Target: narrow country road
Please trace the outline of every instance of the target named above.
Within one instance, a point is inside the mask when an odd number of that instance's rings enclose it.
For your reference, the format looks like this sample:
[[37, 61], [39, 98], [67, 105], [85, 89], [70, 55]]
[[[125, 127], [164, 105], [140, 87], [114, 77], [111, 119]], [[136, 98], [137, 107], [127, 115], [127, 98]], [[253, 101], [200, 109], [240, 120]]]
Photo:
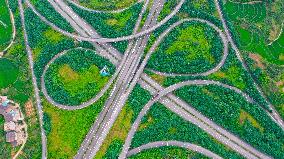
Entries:
[[200, 146], [193, 144], [184, 142], [176, 141], [156, 141], [158, 142], [154, 142], [143, 145], [131, 150], [127, 153], [127, 157], [129, 157], [139, 153], [142, 151], [150, 149], [162, 147], [169, 146], [174, 146], [183, 148], [197, 152], [206, 156], [207, 157], [215, 159], [221, 159], [223, 158], [214, 153], [209, 150], [206, 149]]
[[218, 13], [220, 17], [225, 31], [228, 39], [232, 46], [237, 56], [237, 57], [242, 64], [243, 68], [247, 71], [250, 76], [251, 80], [252, 78], [254, 82], [254, 85], [258, 91], [261, 96], [267, 101], [268, 105], [272, 111], [272, 113], [266, 111], [283, 130], [284, 130], [284, 123], [278, 112], [275, 110], [274, 106], [270, 103], [265, 95], [261, 89], [258, 85], [255, 79], [251, 74], [248, 67], [243, 59], [239, 50], [232, 37], [229, 29], [228, 28], [227, 23], [222, 12], [221, 6], [219, 0], [214, 0], [215, 5], [217, 9]]
[[22, 26], [23, 30], [25, 45], [26, 45], [26, 49], [28, 56], [29, 63], [30, 69], [32, 76], [32, 81], [34, 88], [35, 100], [36, 98], [37, 111], [39, 118], [40, 127], [41, 131], [42, 149], [42, 159], [47, 159], [47, 142], [45, 132], [43, 128], [43, 113], [40, 96], [39, 95], [39, 89], [38, 89], [36, 77], [34, 73], [34, 66], [31, 49], [29, 45], [27, 33], [25, 25], [25, 21], [24, 12], [22, 4], [22, 0], [18, 0], [18, 2], [20, 13]]
[[[178, 83], [168, 87], [164, 89], [160, 89], [155, 97], [150, 100], [144, 107], [133, 124], [130, 131], [129, 132], [119, 158], [122, 159], [126, 158], [126, 156], [128, 152], [135, 133], [137, 130], [140, 124], [142, 119], [147, 113], [153, 104], [155, 103], [170, 93], [184, 86], [191, 85], [212, 85], [210, 84], [222, 86], [237, 92], [242, 92], [236, 88], [220, 83], [220, 82], [204, 80], [193, 80], [191, 81], [187, 81]], [[216, 139], [242, 155], [247, 158], [272, 158], [260, 152], [251, 146], [239, 139], [233, 135], [225, 131], [225, 134], [223, 133], [224, 131], [220, 127], [214, 130], [214, 128], [205, 125], [209, 123], [204, 122], [196, 124], [199, 127], [207, 132], [211, 135]], [[171, 110], [175, 109], [174, 110], [173, 112], [175, 112], [181, 116], [188, 121], [189, 121], [195, 124], [195, 121], [192, 117], [192, 116], [183, 112], [185, 111], [180, 109], [174, 108], [168, 108]], [[171, 101], [166, 101], [167, 104]], [[250, 97], [246, 97], [244, 94], [245, 98], [248, 98]], [[172, 105], [168, 105], [168, 106], [172, 107]], [[165, 100], [164, 102], [160, 103], [164, 104]], [[197, 114], [193, 114], [194, 116]]]

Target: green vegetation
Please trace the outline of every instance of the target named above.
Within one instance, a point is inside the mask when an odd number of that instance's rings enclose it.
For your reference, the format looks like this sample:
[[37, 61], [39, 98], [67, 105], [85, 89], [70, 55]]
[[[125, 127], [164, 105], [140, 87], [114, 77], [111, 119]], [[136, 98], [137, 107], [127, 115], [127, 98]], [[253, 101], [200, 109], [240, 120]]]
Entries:
[[101, 110], [105, 101], [107, 98], [107, 93], [98, 101], [92, 105], [86, 108], [80, 110], [72, 111], [68, 111], [57, 108], [47, 102], [48, 101], [43, 101], [44, 112], [50, 117], [51, 125], [51, 130], [47, 137], [48, 141], [47, 146], [48, 144], [48, 158], [71, 158], [75, 156], [81, 144], [92, 125], [95, 121], [97, 116]]
[[233, 34], [238, 45], [244, 56], [250, 72], [255, 80], [261, 87], [264, 93], [272, 104], [284, 119], [284, 94], [282, 82], [283, 81], [282, 77], [284, 72], [283, 65], [284, 63], [283, 58], [284, 48], [283, 50], [284, 38], [284, 34], [280, 32], [283, 28], [283, 20], [284, 16], [283, 5], [283, 1], [266, 1], [261, 3], [247, 4], [241, 4], [229, 2], [225, 3], [223, 10], [231, 28]]
[[5, 136], [6, 134], [4, 130], [4, 125], [5, 121], [3, 116], [1, 114], [0, 116], [0, 150], [1, 158], [11, 158], [12, 148], [11, 144], [10, 144], [6, 142], [6, 138]]
[[226, 12], [228, 17], [234, 26], [235, 32], [236, 32], [240, 47], [240, 49], [248, 51], [259, 54], [266, 60], [271, 63], [279, 65], [283, 65], [284, 61], [281, 57], [283, 56], [283, 52], [284, 34], [280, 32], [283, 28], [283, 25], [284, 11], [280, 9], [284, 3], [280, 1], [270, 2], [265, 2], [249, 4], [235, 3], [229, 1], [224, 5], [224, 9]]
[[[107, 37], [112, 38], [124, 36], [132, 34], [132, 32], [139, 14], [142, 7], [141, 3], [135, 5], [124, 11], [120, 13], [98, 13], [86, 11], [79, 8], [70, 3], [69, 3], [72, 9], [89, 24], [103, 37]], [[123, 41], [121, 42], [117, 42], [111, 44], [122, 53], [125, 51], [128, 43], [127, 41]]]
[[11, 40], [13, 29], [12, 30], [12, 25], [10, 17], [10, 13], [8, 7], [7, 3], [6, 5], [6, 0], [2, 0], [0, 3], [0, 11], [1, 9], [0, 16], [0, 52], [8, 46]]
[[146, 103], [151, 99], [151, 95], [147, 91], [138, 86], [137, 85], [131, 93], [126, 104], [123, 108], [117, 119], [102, 145], [95, 157], [97, 159], [105, 158], [103, 159], [114, 158], [118, 158], [118, 157], [123, 146], [123, 144], [131, 127], [131, 126], [141, 110]]
[[122, 9], [129, 7], [134, 4], [138, 0], [110, 0], [106, 1], [96, 0], [78, 0], [79, 4], [87, 7], [91, 9], [99, 10], [104, 11], [111, 11], [115, 10]]
[[[74, 30], [70, 25], [51, 5], [48, 1], [44, 0], [30, 0], [31, 2], [37, 10], [38, 11], [48, 20], [53, 23], [60, 28], [69, 32], [74, 32]], [[37, 24], [44, 23], [44, 22], [41, 21], [41, 22]], [[37, 16], [34, 17], [38, 18]]]
[[130, 157], [130, 159], [146, 159], [144, 158], [151, 159], [163, 159], [167, 158], [182, 159], [195, 158], [202, 159], [206, 159], [208, 158], [198, 153], [181, 148], [177, 147], [169, 146], [171, 147], [166, 147], [156, 148], [148, 150], [143, 151], [140, 153]]
[[182, 24], [169, 33], [156, 51], [152, 56], [147, 65], [149, 68], [163, 72], [172, 73], [179, 73], [190, 74], [195, 73], [204, 72], [214, 67], [218, 63], [222, 56], [223, 50], [222, 46], [221, 39], [215, 37], [218, 37], [218, 33], [212, 28], [205, 24], [198, 22], [186, 22]]
[[258, 106], [253, 104], [249, 104], [243, 97], [230, 90], [211, 85], [209, 86], [187, 86], [176, 91], [175, 94], [180, 97], [199, 111], [206, 116], [213, 120], [214, 122], [235, 134], [245, 141], [249, 143], [256, 148], [276, 158], [281, 158], [283, 155], [284, 133], [280, 127]]
[[[36, 159], [41, 158], [41, 147], [40, 126], [38, 121], [34, 103], [33, 100], [34, 95], [32, 83], [27, 54], [25, 48], [23, 36], [22, 31], [22, 26], [20, 22], [20, 17], [18, 9], [18, 0], [8, 0], [9, 4], [15, 17], [16, 36], [13, 45], [7, 51], [7, 52], [1, 60], [0, 58], [1, 63], [0, 70], [1, 74], [0, 80], [1, 82], [4, 74], [5, 82], [10, 82], [10, 84], [0, 82], [2, 84], [5, 84], [4, 89], [1, 85], [0, 90], [0, 94], [8, 96], [8, 98], [20, 104], [21, 109], [25, 115], [25, 120], [28, 124], [28, 132], [29, 136], [24, 148], [18, 158], [21, 159]], [[11, 158], [10, 156], [15, 154], [19, 147], [15, 149], [11, 148], [10, 144], [4, 143], [5, 135], [0, 134], [1, 142], [0, 140], [1, 146], [1, 158]], [[30, 100], [30, 107], [33, 111], [33, 114], [27, 115], [27, 111], [25, 105]], [[1, 14], [7, 12], [1, 7], [0, 19], [4, 18]], [[3, 126], [1, 123], [0, 128], [2, 131]], [[5, 3], [4, 0], [0, 2], [1, 3]], [[10, 18], [8, 14], [6, 18]], [[0, 36], [5, 35], [1, 33]], [[2, 40], [2, 36], [0, 39]]]
[[12, 61], [8, 59], [4, 58], [0, 58], [0, 89], [6, 88], [7, 87], [16, 81], [17, 77], [18, 77], [19, 71], [18, 69]]
[[52, 128], [51, 124], [51, 120], [50, 116], [46, 113], [43, 113], [43, 124], [44, 122], [43, 127], [45, 131], [46, 135], [50, 134], [51, 130], [51, 126]]
[[123, 142], [119, 140], [114, 140], [109, 146], [107, 151], [103, 157], [105, 159], [114, 158], [118, 158], [118, 154], [120, 154], [121, 150], [121, 149], [123, 146]]
[[[55, 60], [53, 64], [51, 64], [46, 74], [45, 79], [47, 91], [54, 100], [60, 103], [71, 105], [77, 105], [90, 99], [96, 95], [105, 85], [108, 81], [109, 77], [114, 73], [115, 67], [107, 60], [101, 57], [94, 52], [89, 50], [81, 49], [76, 49], [74, 50], [70, 50], [64, 55]], [[105, 66], [108, 68], [109, 74], [108, 76], [104, 76], [100, 74], [100, 70], [102, 70]]]
[[[76, 46], [74, 40], [69, 38], [64, 37], [57, 32], [54, 31], [49, 27], [42, 22], [30, 9], [26, 9], [25, 11], [26, 27], [29, 39], [29, 42], [31, 49], [32, 47], [34, 63], [34, 68], [35, 74], [38, 79], [38, 81], [43, 72], [44, 67], [52, 58], [52, 57], [61, 52], [68, 49], [73, 48]], [[79, 45], [81, 44], [76, 44]]]
[[120, 153], [121, 149], [119, 149], [123, 146], [123, 142], [126, 138], [129, 130], [130, 130], [131, 126], [131, 121], [133, 117], [133, 110], [127, 105], [123, 107], [123, 108], [110, 131], [111, 131], [102, 145], [100, 149], [99, 153], [97, 153], [95, 158], [99, 159], [102, 158], [115, 158], [119, 156], [115, 156]]
[[284, 91], [283, 86], [284, 76], [284, 68], [280, 66], [272, 65], [266, 61], [260, 56], [259, 55], [246, 52], [243, 52], [244, 55], [248, 65], [251, 71], [253, 76], [260, 85], [268, 98], [279, 113], [282, 117], [283, 119], [284, 117]]
[[232, 151], [228, 148], [224, 146], [215, 139], [214, 139], [208, 134], [203, 131], [198, 127], [186, 121], [175, 114], [160, 104], [154, 104], [146, 116], [142, 120], [142, 124], [148, 123], [148, 118], [151, 117], [152, 121], [147, 126], [143, 128], [138, 130], [134, 136], [132, 143], [131, 148], [135, 148], [142, 145], [150, 142], [166, 140], [175, 140], [185, 142], [189, 142], [203, 147], [225, 158], [242, 158], [237, 153]]

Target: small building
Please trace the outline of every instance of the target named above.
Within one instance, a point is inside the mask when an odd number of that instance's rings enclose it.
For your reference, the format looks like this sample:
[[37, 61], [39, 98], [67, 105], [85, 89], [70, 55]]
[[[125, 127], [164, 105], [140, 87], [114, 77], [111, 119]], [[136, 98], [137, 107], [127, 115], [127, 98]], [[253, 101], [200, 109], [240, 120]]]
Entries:
[[8, 132], [6, 134], [6, 142], [12, 143], [13, 142], [17, 140], [16, 136], [16, 132], [12, 131]]
[[11, 145], [15, 147], [16, 146], [23, 144], [23, 143], [25, 139], [25, 132], [21, 131], [22, 132], [9, 131], [11, 132], [7, 132], [6, 135], [6, 142], [13, 144]]
[[19, 104], [12, 102], [14, 101], [8, 100], [6, 96], [0, 96], [0, 115], [3, 115], [5, 120], [4, 126], [4, 130], [6, 133], [6, 142], [10, 143], [14, 147], [24, 143], [24, 140], [25, 142], [27, 136], [26, 127], [27, 126], [25, 122], [23, 121], [24, 119], [24, 117], [20, 109]]
[[12, 131], [16, 130], [16, 123], [12, 122], [14, 121], [8, 121], [10, 122], [5, 122], [4, 125], [4, 131]]
[[100, 75], [104, 77], [107, 76], [109, 76], [110, 75], [109, 70], [107, 66], [104, 66], [102, 70], [100, 70]]
[[15, 121], [15, 122], [23, 120], [23, 116], [20, 111], [18, 107], [10, 106], [10, 107], [6, 109], [7, 116], [8, 115], [12, 116], [13, 121]]

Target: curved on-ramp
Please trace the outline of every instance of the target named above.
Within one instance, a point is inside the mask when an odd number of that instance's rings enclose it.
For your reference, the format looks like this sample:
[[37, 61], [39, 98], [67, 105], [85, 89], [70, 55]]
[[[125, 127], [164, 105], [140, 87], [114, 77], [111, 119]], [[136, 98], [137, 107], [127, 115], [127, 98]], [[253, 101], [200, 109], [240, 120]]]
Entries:
[[120, 13], [130, 8], [135, 5], [144, 1], [146, 0], [140, 0], [131, 5], [131, 6], [120, 9], [107, 11], [99, 10], [91, 9], [83, 6], [77, 3], [72, 0], [67, 0], [68, 2], [83, 10], [90, 11], [88, 12], [101, 13]]
[[[41, 77], [41, 85], [42, 91], [48, 102], [61, 109], [70, 110], [75, 110], [82, 109], [94, 103], [100, 99], [106, 92], [108, 90], [115, 79], [118, 73], [118, 71], [117, 71], [113, 74], [111, 79], [109, 79], [108, 83], [105, 85], [97, 95], [86, 102], [83, 103], [79, 105], [73, 105], [75, 106], [61, 104], [53, 100], [49, 95], [46, 89], [45, 78], [46, 73], [50, 66], [54, 61], [67, 53], [71, 50], [74, 50], [74, 49], [70, 49], [70, 50], [66, 50], [54, 56], [48, 63], [45, 67], [43, 73]], [[75, 49], [79, 49], [94, 51], [92, 50], [79, 47]]]
[[57, 26], [49, 21], [36, 10], [30, 2], [29, 0], [25, 0], [25, 1], [29, 8], [31, 8], [34, 13], [42, 20], [48, 25], [52, 27], [52, 28], [68, 37], [73, 38], [84, 41], [95, 42], [99, 42], [103, 43], [114, 42], [124, 41], [134, 39], [150, 33], [154, 31], [158, 28], [160, 27], [170, 20], [179, 10], [185, 1], [186, 0], [181, 0], [171, 13], [158, 23], [152, 27], [143, 31], [130, 35], [121, 37], [113, 38], [94, 38], [84, 37], [72, 34], [66, 31], [61, 29]]
[[162, 40], [172, 29], [185, 22], [191, 21], [195, 21], [206, 24], [213, 28], [214, 30], [218, 32], [218, 33], [221, 38], [223, 45], [223, 55], [220, 62], [213, 68], [207, 71], [201, 73], [187, 74], [168, 73], [156, 71], [152, 69], [146, 69], [154, 73], [165, 76], [207, 76], [219, 70], [224, 64], [228, 55], [228, 40], [226, 36], [221, 29], [220, 30], [217, 26], [210, 22], [206, 20], [197, 18], [186, 18], [188, 19], [183, 19], [172, 25], [161, 35], [153, 46], [150, 50], [151, 54], [153, 53], [156, 48], [160, 43]]
[[[137, 130], [142, 120], [142, 119], [147, 113], [153, 104], [166, 95], [184, 86], [193, 85], [215, 85], [230, 89], [243, 96], [249, 102], [253, 102], [251, 98], [247, 95], [243, 93], [237, 88], [216, 81], [206, 80], [193, 80], [191, 81], [187, 81], [178, 83], [170, 86], [164, 89], [157, 93], [157, 95], [153, 98], [144, 106], [142, 110], [139, 114], [132, 126], [125, 141], [122, 151], [119, 157], [121, 159], [126, 158], [127, 154], [129, 151], [130, 146], [135, 133]], [[238, 143], [233, 140], [228, 139], [230, 140], [224, 139], [226, 140], [222, 140], [222, 142], [229, 146], [245, 157], [250, 158], [272, 158], [268, 156], [267, 155], [260, 152], [248, 144], [240, 140], [239, 143]]]
[[195, 76], [205, 76], [215, 72], [219, 70], [223, 65], [228, 55], [228, 41], [226, 37], [222, 31], [216, 26], [210, 22], [209, 21], [197, 18], [186, 18], [188, 19], [183, 19], [173, 24], [160, 35], [155, 42], [151, 47], [145, 57], [140, 66], [129, 87], [128, 92], [133, 89], [134, 85], [135, 86], [143, 72], [146, 65], [151, 56], [154, 52], [165, 37], [176, 27], [180, 25], [185, 22], [193, 21], [197, 21], [203, 23], [205, 23], [214, 28], [219, 34], [222, 39], [223, 45], [224, 45], [223, 52], [224, 50], [223, 56], [219, 64], [217, 65], [213, 68], [205, 72], [193, 74], [190, 75]]
[[5, 0], [9, 11], [10, 17], [11, 22], [13, 31], [11, 40], [9, 44], [5, 49], [0, 52], [0, 58], [1, 56], [1, 52], [3, 53], [7, 51], [13, 44], [16, 36], [16, 30], [14, 16], [9, 4], [8, 0]]
[[174, 146], [183, 148], [197, 152], [206, 156], [210, 158], [217, 159], [223, 159], [220, 156], [200, 146], [193, 144], [185, 142], [176, 141], [172, 140], [174, 141], [159, 141], [146, 144], [138, 147], [131, 150], [127, 153], [127, 157], [129, 157], [136, 154], [140, 153], [142, 151], [149, 149], [161, 147], [170, 146]]

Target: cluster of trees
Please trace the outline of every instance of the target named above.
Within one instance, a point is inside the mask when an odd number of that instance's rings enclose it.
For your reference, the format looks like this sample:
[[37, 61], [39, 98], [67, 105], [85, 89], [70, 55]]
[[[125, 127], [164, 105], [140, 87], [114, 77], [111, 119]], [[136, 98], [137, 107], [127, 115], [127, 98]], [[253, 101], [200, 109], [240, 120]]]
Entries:
[[[202, 87], [198, 86], [190, 86], [182, 88], [174, 93], [180, 97], [184, 100], [189, 103], [193, 106], [198, 110], [218, 124], [230, 131], [260, 150], [276, 158], [280, 158], [284, 155], [282, 150], [282, 146], [284, 142], [284, 133], [280, 127], [266, 114], [266, 112], [256, 105], [248, 103], [242, 96], [228, 89], [210, 85]], [[262, 128], [261, 129], [254, 126], [251, 122], [246, 120], [243, 124], [240, 124], [240, 114], [241, 110], [244, 110], [254, 118]]]
[[140, 153], [137, 154], [130, 157], [128, 158], [133, 159], [141, 159], [150, 158], [161, 159], [170, 158], [181, 159], [186, 158], [201, 159], [205, 159], [209, 158], [197, 152], [192, 151], [187, 149], [174, 146], [164, 146], [166, 147], [162, 147], [145, 150]]
[[45, 131], [46, 135], [49, 135], [52, 129], [51, 120], [50, 116], [46, 113], [43, 113], [43, 127]]
[[121, 151], [124, 143], [120, 140], [116, 139], [117, 140], [112, 141], [110, 146], [108, 148], [105, 155], [104, 154], [103, 159], [113, 159], [118, 158]]
[[[278, 81], [277, 77], [282, 70], [278, 68], [275, 64], [279, 64], [278, 58], [281, 48], [279, 47], [279, 43], [281, 47], [281, 45], [278, 41], [274, 42], [271, 47], [265, 47], [265, 40], [267, 44], [268, 37], [266, 34], [270, 31], [272, 25], [262, 25], [262, 23], [271, 23], [271, 19], [272, 20], [279, 22], [278, 18], [284, 15], [279, 11], [279, 7], [281, 2], [270, 1], [266, 1], [257, 5], [253, 5], [250, 7], [260, 8], [260, 5], [265, 5], [261, 12], [266, 12], [264, 15], [265, 20], [257, 18], [258, 21], [257, 24], [262, 26], [265, 28], [260, 29], [254, 26], [256, 23], [249, 20], [251, 19], [246, 18], [246, 21], [251, 22], [248, 24], [250, 25], [249, 30], [257, 33], [253, 35], [254, 42], [250, 48], [242, 48], [241, 43], [242, 39], [237, 33], [236, 28], [245, 21], [239, 21], [232, 17], [231, 12], [223, 12], [230, 28], [232, 35], [234, 35], [234, 39], [239, 48], [243, 49], [243, 55], [245, 58], [246, 63], [249, 68], [250, 73], [254, 79], [261, 87], [268, 99], [275, 107], [279, 112], [282, 117], [284, 117], [284, 114], [282, 110], [282, 106], [284, 102], [283, 97], [284, 96], [275, 85], [273, 81]], [[252, 51], [259, 54], [263, 57], [262, 62], [265, 66], [265, 68], [254, 67], [255, 63], [248, 56], [248, 51]], [[225, 11], [227, 10], [228, 6], [222, 6]], [[276, 10], [269, 9], [274, 6]], [[272, 64], [268, 62], [272, 62]]]
[[252, 59], [248, 57], [248, 53], [244, 52], [244, 56], [252, 76], [261, 87], [268, 99], [273, 105], [282, 117], [283, 119], [284, 117], [284, 111], [283, 113], [282, 108], [284, 101], [284, 93], [277, 87], [273, 81], [279, 81], [282, 80], [278, 78], [284, 73], [283, 68], [268, 64], [267, 63], [263, 61], [263, 62], [266, 67], [266, 69], [262, 69], [258, 67], [255, 67], [255, 63]]
[[[150, 93], [145, 90], [138, 85], [133, 89], [127, 101], [127, 105], [126, 103], [127, 108], [130, 108], [129, 112], [133, 112], [133, 114], [131, 120], [131, 124], [133, 123], [144, 106], [151, 98], [151, 97]], [[125, 142], [120, 139], [114, 139], [116, 138], [112, 139], [111, 144], [108, 148], [106, 152], [103, 157], [104, 158], [118, 158], [119, 155], [122, 149], [124, 143]], [[123, 125], [120, 126], [124, 127]], [[114, 132], [109, 132], [112, 133]]]
[[26, 27], [29, 39], [29, 44], [33, 49], [34, 57], [35, 65], [34, 63], [34, 68], [35, 74], [38, 79], [38, 83], [41, 76], [45, 66], [52, 58], [52, 57], [66, 49], [74, 48], [75, 46], [74, 40], [69, 38], [63, 38], [58, 42], [55, 45], [46, 38], [49, 38], [44, 36], [44, 32], [50, 28], [45, 24], [29, 9], [25, 10]]
[[170, 111], [160, 104], [154, 104], [148, 113], [142, 121], [145, 122], [150, 115], [153, 121], [147, 127], [140, 130], [136, 133], [133, 139], [132, 143], [131, 148], [134, 148], [150, 142], [166, 140], [175, 140], [193, 143], [201, 146], [225, 158], [243, 158], [235, 152], [231, 151], [221, 144], [215, 141], [205, 132], [199, 128], [197, 126], [186, 121]]
[[[69, 32], [73, 32], [75, 31], [65, 19], [54, 9], [48, 1], [42, 0], [38, 0], [36, 1], [32, 1], [32, 3], [37, 10], [38, 11], [47, 19], [53, 23], [60, 28]], [[45, 22], [40, 22], [43, 23]]]
[[[142, 3], [133, 6], [127, 10], [124, 11], [120, 13], [96, 13], [83, 10], [77, 7], [70, 3], [70, 5], [75, 12], [81, 17], [83, 18], [103, 37], [113, 38], [118, 37], [124, 36], [132, 34], [133, 29], [139, 14], [142, 7]], [[119, 42], [113, 43], [113, 46], [123, 53], [126, 50], [127, 44], [126, 40], [122, 42]], [[108, 20], [112, 20], [116, 22], [115, 23], [111, 25], [108, 22]]]

